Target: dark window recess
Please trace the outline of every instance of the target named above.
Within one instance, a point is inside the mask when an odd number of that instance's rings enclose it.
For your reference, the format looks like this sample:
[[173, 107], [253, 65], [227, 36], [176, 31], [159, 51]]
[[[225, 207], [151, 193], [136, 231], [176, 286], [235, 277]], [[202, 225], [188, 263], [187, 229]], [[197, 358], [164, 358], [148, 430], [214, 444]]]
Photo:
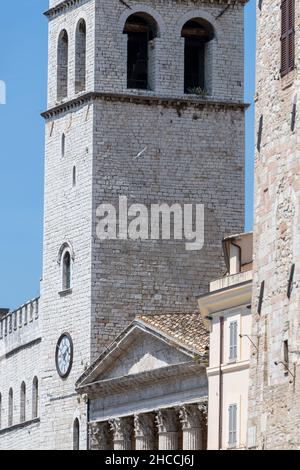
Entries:
[[263, 128], [263, 115], [261, 115], [259, 121], [257, 136], [257, 149], [259, 153], [261, 149], [262, 136]]
[[192, 93], [199, 89], [205, 91], [206, 59], [206, 48], [209, 41], [213, 39], [214, 35], [212, 26], [209, 23], [202, 19], [195, 18], [195, 19], [188, 21], [183, 27], [181, 36], [185, 38], [184, 78], [184, 89], [185, 93]]
[[285, 340], [284, 343], [284, 362], [288, 367], [289, 363], [289, 349], [288, 340]]
[[135, 89], [149, 89], [149, 83], [148, 76], [149, 74], [149, 55], [148, 51], [149, 45], [149, 41], [153, 40], [156, 37], [157, 29], [155, 22], [148, 14], [138, 13], [129, 17], [125, 25], [124, 34], [128, 34], [127, 65], [127, 87]]
[[260, 315], [262, 310], [263, 299], [264, 295], [265, 281], [262, 281], [260, 289], [260, 291], [258, 305], [257, 313]]
[[68, 93], [68, 52], [69, 44], [67, 31], [63, 30], [60, 35], [58, 40], [57, 55], [57, 99], [59, 100], [67, 97]]
[[295, 0], [282, 0], [281, 5], [281, 75], [282, 77], [288, 74], [292, 70], [294, 69], [295, 63]]
[[67, 290], [71, 288], [71, 257], [69, 252], [67, 251], [64, 256], [63, 259], [63, 290]]
[[128, 53], [127, 76], [128, 77], [127, 84], [128, 88], [144, 89], [148, 89], [148, 37], [147, 33], [132, 33], [128, 35]]
[[292, 107], [291, 120], [291, 131], [293, 132], [295, 129], [296, 120], [297, 110], [297, 106], [295, 102], [294, 102]]
[[294, 263], [291, 267], [289, 278], [287, 292], [287, 296], [290, 300], [293, 287], [294, 274], [295, 270], [295, 265]]
[[186, 93], [187, 93], [198, 87], [204, 90], [205, 84], [205, 44], [193, 39], [186, 38], [185, 43], [185, 79], [184, 88]]
[[73, 450], [76, 451], [80, 450], [80, 427], [79, 420], [76, 418], [73, 425]]

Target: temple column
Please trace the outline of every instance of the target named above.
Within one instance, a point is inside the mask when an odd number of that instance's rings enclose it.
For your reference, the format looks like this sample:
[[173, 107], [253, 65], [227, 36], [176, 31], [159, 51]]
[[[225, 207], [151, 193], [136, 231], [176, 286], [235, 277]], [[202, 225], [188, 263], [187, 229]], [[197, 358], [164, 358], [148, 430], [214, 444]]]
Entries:
[[114, 450], [119, 451], [127, 450], [131, 450], [132, 448], [133, 421], [131, 418], [118, 418], [110, 421], [109, 423], [113, 434]]
[[177, 412], [173, 409], [169, 409], [165, 410], [159, 410], [156, 417], [156, 421], [158, 429], [159, 441], [159, 450], [178, 450], [178, 426], [179, 422]]
[[202, 432], [202, 415], [197, 404], [187, 405], [180, 407], [179, 411], [179, 415], [180, 421], [182, 425], [183, 435], [183, 450], [202, 450], [202, 443], [203, 439]]
[[155, 441], [155, 416], [152, 412], [148, 414], [142, 414], [134, 416], [134, 420], [135, 442], [136, 442], [135, 449], [138, 450], [155, 450], [157, 447]]
[[108, 423], [106, 422], [96, 422], [94, 423], [90, 423], [89, 427], [90, 439], [90, 450], [112, 450], [111, 439], [111, 435]]
[[207, 445], [208, 425], [208, 404], [207, 402], [203, 402], [197, 405], [201, 414], [201, 418], [202, 436], [202, 449], [207, 449]]

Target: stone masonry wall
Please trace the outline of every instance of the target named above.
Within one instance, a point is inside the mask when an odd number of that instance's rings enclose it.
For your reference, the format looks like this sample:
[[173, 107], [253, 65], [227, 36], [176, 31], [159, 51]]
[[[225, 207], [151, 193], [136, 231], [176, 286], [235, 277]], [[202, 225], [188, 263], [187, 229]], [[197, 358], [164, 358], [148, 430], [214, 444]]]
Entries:
[[[94, 59], [95, 55], [95, 0], [79, 0], [77, 4], [66, 11], [62, 10], [59, 14], [49, 18], [50, 19], [49, 26], [48, 69], [48, 108], [77, 97], [82, 93], [94, 90], [94, 82], [95, 78], [94, 69], [95, 63]], [[59, 35], [63, 29], [67, 31], [69, 44], [68, 51], [68, 95], [63, 99], [57, 100], [57, 48]], [[76, 30], [80, 20], [84, 20], [86, 24], [86, 82], [85, 91], [76, 92], [75, 81], [76, 45]], [[57, 4], [62, 2], [55, 2]]]
[[[14, 312], [11, 312], [1, 320], [0, 325], [0, 436], [0, 450], [25, 449], [38, 449], [41, 443], [40, 422], [40, 407], [39, 405], [37, 418], [33, 413], [33, 398], [32, 391], [34, 378], [37, 377], [40, 388], [41, 365], [39, 361], [41, 350], [41, 334], [39, 326], [39, 317], [38, 300], [30, 302]], [[25, 421], [21, 423], [21, 385], [24, 381], [26, 387], [25, 410]], [[8, 419], [9, 413], [9, 390], [13, 389], [13, 420], [11, 426]]]
[[[43, 315], [42, 326], [44, 340], [42, 354], [42, 424], [44, 447], [52, 449], [72, 449], [72, 427], [75, 417], [83, 422], [80, 432], [82, 449], [86, 447], [85, 425], [86, 403], [78, 403], [74, 384], [90, 362], [91, 294], [91, 235], [92, 201], [92, 163], [93, 147], [92, 143], [93, 111], [88, 105], [79, 107], [75, 112], [62, 114], [46, 123], [45, 194], [43, 281], [41, 299]], [[74, 345], [74, 361], [70, 376], [63, 381], [56, 372], [55, 351], [58, 339], [65, 331], [71, 335]], [[61, 249], [66, 243], [71, 250], [72, 260], [72, 290], [62, 294], [62, 282]], [[77, 178], [76, 187], [73, 186], [73, 166], [76, 167]], [[63, 132], [65, 136], [65, 151], [63, 157], [61, 146]]]
[[126, 91], [127, 81], [127, 35], [123, 33], [124, 26], [128, 17], [137, 12], [144, 12], [153, 17], [157, 24], [158, 30], [158, 36], [155, 40], [153, 45], [155, 49], [155, 81], [154, 94], [182, 96], [184, 89], [184, 40], [181, 36], [182, 27], [189, 19], [200, 17], [211, 23], [215, 32], [215, 39], [210, 43], [209, 50], [210, 67], [212, 77], [208, 77], [210, 93], [214, 98], [226, 100], [243, 100], [244, 65], [243, 52], [244, 33], [243, 24], [243, 2], [232, 2], [231, 6], [227, 9], [227, 2], [211, 2], [203, 0], [187, 0], [183, 1], [163, 0], [132, 0], [128, 2], [129, 8], [117, 0], [97, 1], [95, 17], [96, 21], [95, 75], [95, 88], [100, 91], [111, 92]]
[[[224, 235], [243, 230], [244, 204], [244, 111], [240, 108], [235, 110], [219, 107], [188, 105], [182, 109], [171, 106], [101, 100], [95, 104], [93, 220], [93, 288], [92, 293], [93, 315], [92, 331], [95, 352], [111, 341], [137, 314], [193, 312], [197, 309], [195, 293], [207, 291], [210, 280], [222, 275], [225, 271], [220, 243]], [[128, 196], [128, 204], [145, 204], [149, 210], [151, 204], [166, 203], [170, 206], [174, 204], [205, 204], [205, 245], [201, 251], [185, 251], [185, 240], [131, 241], [115, 240], [99, 241], [96, 236], [96, 207], [102, 203], [111, 203], [118, 209], [118, 196]], [[143, 149], [147, 149], [139, 159], [135, 158]]]
[[[253, 437], [256, 432], [256, 444], [258, 448], [273, 449], [299, 449], [300, 395], [299, 369], [300, 351], [300, 291], [299, 287], [300, 267], [299, 263], [300, 249], [300, 193], [299, 176], [300, 172], [299, 155], [299, 79], [300, 13], [299, 2], [295, 2], [296, 8], [296, 69], [281, 79], [280, 72], [281, 1], [263, 0], [261, 10], [257, 10], [258, 29], [257, 34], [257, 78], [256, 117], [258, 145], [255, 162], [254, 288], [253, 295], [253, 334], [257, 341], [259, 350], [252, 359], [250, 375], [249, 415], [250, 445], [254, 445]], [[284, 341], [288, 341], [289, 355], [289, 368], [296, 377], [294, 384], [291, 375], [286, 372], [282, 364], [275, 365], [275, 362], [284, 361]], [[296, 263], [291, 299], [286, 296], [292, 263]], [[259, 294], [263, 280], [265, 285], [261, 314], [258, 314]], [[293, 104], [296, 104], [295, 127], [292, 130]]]
[[[16, 429], [0, 438], [1, 446], [21, 448], [71, 449], [73, 444], [73, 424], [76, 417], [80, 422], [80, 449], [87, 446], [86, 426], [87, 405], [75, 393], [75, 383], [94, 357], [104, 348], [137, 313], [196, 311], [195, 292], [207, 291], [209, 281], [224, 272], [221, 242], [223, 236], [244, 229], [244, 132], [243, 83], [243, 2], [223, 2], [199, 1], [143, 0], [139, 2], [128, 0], [132, 11], [144, 11], [156, 17], [160, 30], [152, 56], [154, 70], [152, 76], [154, 90], [142, 92], [126, 91], [126, 37], [121, 33], [130, 9], [117, 0], [79, 0], [71, 3], [51, 0], [50, 7], [58, 7], [49, 14], [49, 57], [48, 108], [60, 107], [46, 115], [44, 244], [43, 253], [43, 278], [40, 303], [43, 314], [39, 324], [42, 343], [4, 360], [9, 374], [17, 367], [21, 372], [23, 363], [26, 385], [38, 373], [40, 388], [40, 422], [31, 423], [27, 429]], [[183, 241], [128, 242], [119, 240], [102, 243], [96, 237], [96, 207], [103, 202], [117, 203], [118, 197], [126, 195], [131, 203], [195, 203], [205, 203], [205, 247], [200, 253], [186, 252]], [[180, 36], [183, 24], [194, 16], [200, 16], [211, 22], [217, 35], [210, 46], [209, 69], [211, 74], [208, 78], [210, 93], [203, 104], [197, 95], [183, 102], [183, 41]], [[77, 94], [75, 88], [75, 39], [76, 27], [81, 19], [85, 19], [87, 36], [86, 49], [87, 64], [86, 89]], [[57, 102], [57, 40], [64, 28], [68, 34], [68, 96]], [[59, 377], [55, 365], [55, 350], [58, 339], [65, 331], [71, 335], [74, 343], [74, 362], [70, 376], [64, 380]], [[67, 245], [72, 253], [72, 290], [62, 294], [61, 248]], [[82, 98], [87, 92], [100, 92], [106, 95]], [[73, 166], [77, 172], [77, 184], [72, 186]], [[18, 380], [13, 380], [17, 391], [22, 382]], [[135, 156], [146, 147], [141, 159]], [[63, 133], [65, 137], [65, 151], [62, 152]], [[7, 381], [2, 395], [7, 397]], [[38, 363], [40, 369], [37, 373], [33, 367]]]

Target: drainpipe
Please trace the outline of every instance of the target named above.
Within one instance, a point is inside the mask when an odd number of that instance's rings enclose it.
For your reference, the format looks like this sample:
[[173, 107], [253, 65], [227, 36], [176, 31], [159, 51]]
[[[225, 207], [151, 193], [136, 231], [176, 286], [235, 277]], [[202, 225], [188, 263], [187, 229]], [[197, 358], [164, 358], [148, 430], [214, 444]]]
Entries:
[[219, 435], [218, 450], [221, 450], [222, 446], [223, 428], [222, 430], [223, 424], [223, 374], [222, 370], [223, 356], [224, 333], [224, 317], [220, 317], [220, 339], [219, 346], [220, 350], [219, 365]]

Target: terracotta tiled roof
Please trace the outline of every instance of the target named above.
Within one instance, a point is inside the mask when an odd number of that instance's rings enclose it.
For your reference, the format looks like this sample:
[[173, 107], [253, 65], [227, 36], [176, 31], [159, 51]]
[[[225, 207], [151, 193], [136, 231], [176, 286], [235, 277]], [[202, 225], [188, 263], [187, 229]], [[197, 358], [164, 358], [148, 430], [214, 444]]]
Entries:
[[207, 355], [209, 347], [209, 335], [204, 326], [201, 316], [198, 314], [158, 314], [156, 315], [142, 315], [137, 317], [136, 320], [144, 323], [166, 335], [172, 338], [177, 342], [201, 355]]

